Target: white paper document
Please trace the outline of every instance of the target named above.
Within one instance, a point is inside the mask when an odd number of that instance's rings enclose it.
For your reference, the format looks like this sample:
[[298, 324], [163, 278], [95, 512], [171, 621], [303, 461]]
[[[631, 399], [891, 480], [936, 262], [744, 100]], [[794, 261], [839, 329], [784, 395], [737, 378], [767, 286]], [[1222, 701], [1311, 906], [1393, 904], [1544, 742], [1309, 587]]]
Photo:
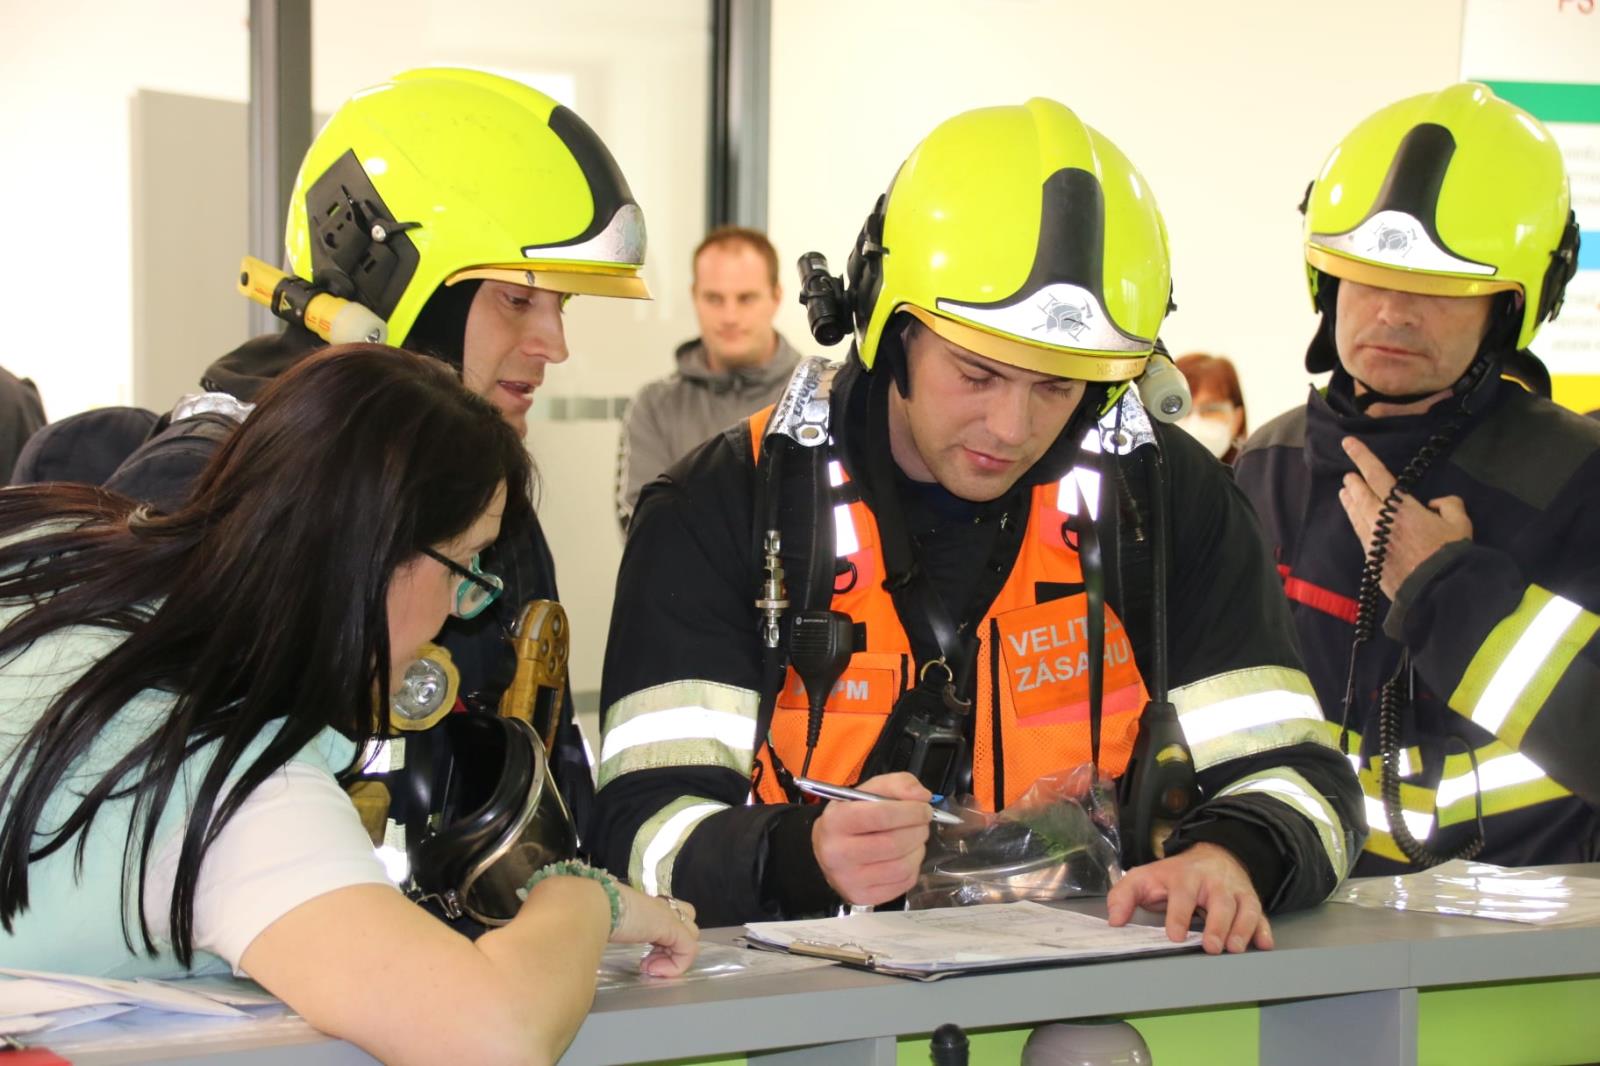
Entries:
[[1192, 931], [1181, 944], [1168, 939], [1163, 928], [1135, 925], [1112, 927], [1104, 919], [1026, 901], [907, 912], [875, 912], [830, 919], [746, 924], [747, 939], [757, 944], [800, 954], [812, 954], [861, 965], [886, 973], [926, 977], [973, 970], [1055, 963], [1067, 963], [1199, 948], [1202, 936]]
[[226, 977], [194, 978], [166, 982], [143, 979], [132, 981], [0, 968], [0, 1037], [59, 1050], [113, 1048], [155, 1036], [203, 1035], [222, 1027], [237, 1033], [241, 1028], [275, 1023], [287, 1015], [287, 1007], [252, 983]]
[[244, 1016], [240, 1010], [200, 991], [189, 991], [177, 984], [145, 980], [136, 981], [7, 968], [0, 968], [0, 976], [16, 978], [13, 982], [0, 983], [0, 1014], [25, 1011], [16, 1009], [12, 1000], [33, 1002], [33, 997], [43, 997], [58, 1004], [41, 1010], [34, 1006], [25, 1012], [32, 1013], [96, 1003], [118, 1003], [176, 1013], [237, 1017]]

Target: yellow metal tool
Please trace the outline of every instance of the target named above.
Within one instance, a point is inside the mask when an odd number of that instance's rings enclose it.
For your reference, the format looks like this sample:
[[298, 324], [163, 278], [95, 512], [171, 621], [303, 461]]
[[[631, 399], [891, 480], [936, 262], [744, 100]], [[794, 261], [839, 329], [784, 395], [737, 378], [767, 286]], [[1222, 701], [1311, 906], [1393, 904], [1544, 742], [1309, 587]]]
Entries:
[[560, 603], [552, 600], [533, 600], [525, 606], [513, 630], [512, 640], [517, 659], [516, 675], [502, 697], [500, 711], [503, 716], [518, 718], [528, 723], [543, 740], [547, 752], [552, 751], [566, 685], [570, 648], [568, 617]]

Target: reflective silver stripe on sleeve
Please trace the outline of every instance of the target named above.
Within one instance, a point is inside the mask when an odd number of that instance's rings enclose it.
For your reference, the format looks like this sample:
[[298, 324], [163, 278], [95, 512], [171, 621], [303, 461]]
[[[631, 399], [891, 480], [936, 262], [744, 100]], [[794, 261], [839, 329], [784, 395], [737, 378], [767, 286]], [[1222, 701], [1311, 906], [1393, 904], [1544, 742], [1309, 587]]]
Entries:
[[1287, 768], [1276, 768], [1247, 776], [1229, 784], [1219, 792], [1219, 796], [1254, 794], [1267, 794], [1289, 806], [1309, 820], [1315, 828], [1333, 872], [1335, 881], [1342, 879], [1350, 870], [1351, 856], [1347, 852], [1345, 829], [1329, 802], [1297, 771]]
[[746, 777], [751, 771], [759, 701], [755, 691], [706, 681], [691, 680], [667, 683], [636, 692], [613, 704], [607, 712], [597, 781], [600, 788], [624, 774], [643, 769], [689, 766], [722, 766]]
[[1537, 763], [1520, 753], [1513, 753], [1481, 762], [1476, 775], [1470, 772], [1441, 780], [1436, 793], [1436, 806], [1441, 809], [1474, 795], [1480, 788], [1485, 793], [1541, 780], [1546, 776]]
[[1470, 714], [1472, 722], [1492, 733], [1497, 733], [1536, 673], [1560, 647], [1568, 632], [1584, 613], [1577, 604], [1558, 596], [1553, 596], [1539, 610], [1496, 670]]
[[1198, 772], [1228, 760], [1303, 743], [1315, 743], [1333, 747], [1329, 725], [1324, 719], [1305, 673], [1284, 667], [1257, 667], [1230, 672], [1172, 690], [1171, 696]]
[[699, 797], [687, 796], [670, 802], [642, 825], [630, 850], [629, 881], [650, 895], [671, 895], [672, 868], [691, 831], [706, 818], [722, 810], [728, 809], [728, 805]]

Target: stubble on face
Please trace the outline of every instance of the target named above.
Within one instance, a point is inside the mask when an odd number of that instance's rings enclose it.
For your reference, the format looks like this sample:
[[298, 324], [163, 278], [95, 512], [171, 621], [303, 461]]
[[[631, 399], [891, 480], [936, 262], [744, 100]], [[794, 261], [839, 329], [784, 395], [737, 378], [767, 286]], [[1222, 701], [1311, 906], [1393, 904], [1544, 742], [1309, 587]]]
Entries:
[[1345, 279], [1339, 283], [1334, 337], [1341, 363], [1363, 392], [1371, 390], [1391, 395], [1425, 394], [1448, 390], [1471, 366], [1488, 328], [1493, 296], [1454, 297], [1422, 295], [1364, 285]]
[[905, 341], [911, 390], [908, 398], [891, 388], [889, 396], [890, 445], [896, 463], [909, 479], [938, 483], [953, 495], [975, 502], [986, 502], [1007, 494], [1062, 433], [1083, 398], [1085, 383], [1023, 370], [963, 348], [916, 324], [908, 330]]

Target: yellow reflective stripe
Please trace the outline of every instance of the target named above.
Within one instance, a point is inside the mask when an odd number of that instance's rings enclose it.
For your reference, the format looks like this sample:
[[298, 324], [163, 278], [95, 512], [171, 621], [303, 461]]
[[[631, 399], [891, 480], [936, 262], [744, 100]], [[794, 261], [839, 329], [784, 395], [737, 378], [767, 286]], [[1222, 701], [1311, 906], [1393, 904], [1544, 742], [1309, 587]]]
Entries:
[[[1435, 795], [1434, 789], [1402, 783], [1400, 785], [1400, 799], [1408, 829], [1417, 840], [1425, 840], [1433, 832]], [[1364, 804], [1369, 828], [1375, 833], [1389, 833], [1389, 823], [1382, 803], [1380, 777], [1377, 769], [1364, 769], [1358, 774], [1364, 797]]]
[[1316, 743], [1333, 747], [1337, 733], [1323, 717], [1307, 677], [1300, 671], [1279, 667], [1259, 667], [1229, 672], [1175, 689], [1170, 693], [1198, 772], [1229, 760], [1302, 743]]
[[624, 774], [645, 769], [690, 766], [721, 766], [747, 777], [753, 764], [754, 738], [759, 701], [755, 691], [706, 681], [692, 680], [667, 683], [636, 692], [613, 704], [607, 713], [598, 774], [599, 788]]
[[[1572, 796], [1570, 791], [1548, 777], [1532, 760], [1499, 741], [1492, 741], [1476, 750], [1482, 787], [1485, 818]], [[1440, 828], [1475, 820], [1477, 787], [1469, 755], [1462, 753], [1446, 757], [1443, 777], [1437, 789], [1401, 783], [1401, 798], [1406, 821], [1413, 837], [1424, 842], [1437, 824]], [[1408, 862], [1393, 844], [1381, 799], [1379, 766], [1375, 760], [1370, 769], [1363, 769], [1360, 774], [1372, 838], [1366, 850]]]
[[[1485, 818], [1517, 811], [1545, 803], [1572, 797], [1572, 793], [1547, 776], [1525, 783], [1503, 786], [1491, 791], [1486, 790], [1483, 799]], [[1442, 826], [1475, 820], [1476, 811], [1473, 799], [1469, 796], [1440, 811], [1438, 823]]]
[[1346, 849], [1344, 831], [1334, 810], [1324, 797], [1297, 771], [1287, 768], [1277, 768], [1249, 775], [1230, 784], [1219, 792], [1219, 796], [1247, 794], [1267, 794], [1286, 804], [1310, 820], [1318, 834], [1336, 880], [1341, 879], [1349, 872], [1351, 862]]
[[[1419, 747], [1413, 746], [1401, 750], [1398, 754], [1398, 773], [1401, 778], [1408, 778], [1416, 776], [1422, 773], [1424, 766]], [[1368, 759], [1368, 764], [1375, 773], [1380, 769], [1382, 761], [1382, 754], [1375, 754]], [[1357, 764], [1358, 772], [1362, 768]]]
[[[1369, 832], [1363, 851], [1405, 864], [1410, 861], [1394, 841], [1389, 831], [1388, 823], [1379, 792], [1379, 778], [1375, 768], [1360, 767], [1357, 772], [1363, 792], [1363, 808]], [[1421, 811], [1407, 810], [1404, 816], [1416, 839], [1426, 839], [1432, 825], [1432, 816]], [[1402, 804], [1409, 798], [1416, 802], [1419, 790], [1402, 784]], [[1427, 793], [1426, 803], [1429, 810], [1432, 806], [1431, 793]]]
[[[1365, 812], [1369, 829], [1374, 834], [1390, 835], [1390, 824], [1381, 798], [1369, 795], [1364, 798]], [[1434, 821], [1433, 815], [1408, 808], [1402, 810], [1402, 816], [1407, 827], [1413, 838], [1419, 841], [1426, 841], [1433, 831]]]
[[1401, 863], [1410, 863], [1410, 859], [1402, 852], [1391, 836], [1386, 830], [1371, 827], [1363, 850], [1390, 860]]
[[[1481, 782], [1485, 817], [1511, 812], [1539, 804], [1573, 796], [1570, 791], [1553, 780], [1532, 760], [1522, 753], [1509, 751], [1503, 745], [1495, 744], [1479, 749], [1479, 771], [1476, 781], [1466, 755], [1450, 757], [1446, 764], [1447, 777], [1440, 783], [1437, 798], [1439, 825], [1451, 825], [1473, 820], [1476, 816], [1476, 796]], [[1489, 756], [1496, 747], [1503, 753]]]
[[702, 820], [719, 811], [727, 809], [729, 805], [699, 797], [687, 796], [670, 802], [642, 825], [630, 850], [629, 881], [649, 895], [670, 895], [673, 865], [690, 833]]
[[[1353, 771], [1359, 776], [1364, 769], [1361, 752], [1362, 737], [1355, 729], [1347, 730], [1346, 743], [1349, 751], [1344, 751], [1344, 756], [1350, 764]], [[1329, 722], [1329, 744], [1336, 750], [1340, 750], [1340, 736], [1341, 730], [1338, 722]]]
[[1516, 610], [1499, 622], [1474, 656], [1449, 702], [1452, 708], [1515, 747], [1571, 662], [1600, 628], [1600, 617], [1539, 586], [1529, 586]]

